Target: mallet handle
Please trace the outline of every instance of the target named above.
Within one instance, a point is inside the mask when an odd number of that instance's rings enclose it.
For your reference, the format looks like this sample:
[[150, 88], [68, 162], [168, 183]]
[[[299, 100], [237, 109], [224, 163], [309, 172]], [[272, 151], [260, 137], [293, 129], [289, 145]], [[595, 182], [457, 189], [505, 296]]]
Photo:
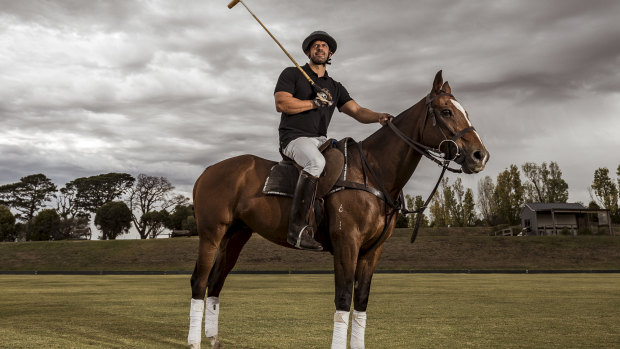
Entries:
[[312, 86], [315, 87], [315, 82], [310, 77], [298, 64], [294, 59], [280, 43], [275, 37], [267, 28], [257, 17], [247, 6], [242, 0], [233, 0], [228, 4], [228, 8], [230, 9], [240, 2], [264, 29], [271, 37], [288, 57], [302, 73]]

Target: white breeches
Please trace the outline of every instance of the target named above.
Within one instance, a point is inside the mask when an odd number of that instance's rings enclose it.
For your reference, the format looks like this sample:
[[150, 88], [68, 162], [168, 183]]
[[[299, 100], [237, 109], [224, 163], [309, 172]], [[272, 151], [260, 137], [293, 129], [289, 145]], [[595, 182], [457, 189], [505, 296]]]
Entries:
[[323, 171], [326, 163], [325, 159], [317, 148], [326, 142], [327, 138], [323, 136], [320, 137], [300, 137], [290, 142], [282, 152], [288, 157], [294, 160], [298, 164], [303, 167], [303, 170], [316, 177], [319, 177]]

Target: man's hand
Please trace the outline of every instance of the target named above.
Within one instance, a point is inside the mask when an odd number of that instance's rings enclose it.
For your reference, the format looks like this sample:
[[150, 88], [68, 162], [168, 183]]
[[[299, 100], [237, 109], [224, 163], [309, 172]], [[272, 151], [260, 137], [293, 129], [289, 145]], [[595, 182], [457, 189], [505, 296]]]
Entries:
[[330, 93], [327, 89], [324, 88], [319, 91], [318, 90], [316, 96], [313, 100], [313, 103], [317, 108], [330, 106], [333, 104], [332, 97]]
[[392, 121], [394, 118], [393, 116], [387, 113], [380, 113], [378, 122], [382, 125], [384, 126], [386, 125], [388, 121]]

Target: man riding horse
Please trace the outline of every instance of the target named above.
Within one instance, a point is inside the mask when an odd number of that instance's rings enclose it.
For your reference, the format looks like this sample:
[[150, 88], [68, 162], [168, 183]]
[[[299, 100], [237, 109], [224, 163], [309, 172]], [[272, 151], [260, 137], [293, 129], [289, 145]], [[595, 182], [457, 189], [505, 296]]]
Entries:
[[309, 59], [308, 63], [302, 67], [322, 91], [317, 93], [296, 67], [285, 68], [279, 77], [274, 92], [276, 110], [282, 113], [279, 128], [279, 143], [281, 152], [302, 167], [294, 193], [287, 238], [288, 243], [298, 248], [318, 251], [322, 250], [321, 244], [314, 239], [314, 225], [310, 218], [317, 187], [318, 179], [325, 167], [325, 160], [318, 148], [327, 141], [326, 133], [335, 108], [362, 123], [380, 122], [383, 126], [392, 116], [386, 113], [378, 113], [362, 107], [352, 99], [344, 86], [330, 77], [326, 70], [326, 64], [330, 64], [331, 58], [337, 48], [337, 42], [325, 31], [314, 31], [302, 42], [302, 49]]

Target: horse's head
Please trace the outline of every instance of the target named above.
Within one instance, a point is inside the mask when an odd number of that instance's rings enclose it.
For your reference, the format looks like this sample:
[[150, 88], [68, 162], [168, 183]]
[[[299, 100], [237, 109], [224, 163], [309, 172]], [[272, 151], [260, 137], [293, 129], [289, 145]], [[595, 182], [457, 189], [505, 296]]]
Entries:
[[444, 153], [446, 158], [453, 160], [461, 166], [464, 173], [476, 173], [482, 171], [489, 158], [489, 154], [470, 121], [468, 114], [461, 104], [455, 99], [451, 92], [451, 88], [448, 82], [443, 82], [441, 69], [435, 77], [432, 89], [426, 99], [427, 117], [426, 124], [423, 131], [424, 135], [424, 143], [439, 150]]

